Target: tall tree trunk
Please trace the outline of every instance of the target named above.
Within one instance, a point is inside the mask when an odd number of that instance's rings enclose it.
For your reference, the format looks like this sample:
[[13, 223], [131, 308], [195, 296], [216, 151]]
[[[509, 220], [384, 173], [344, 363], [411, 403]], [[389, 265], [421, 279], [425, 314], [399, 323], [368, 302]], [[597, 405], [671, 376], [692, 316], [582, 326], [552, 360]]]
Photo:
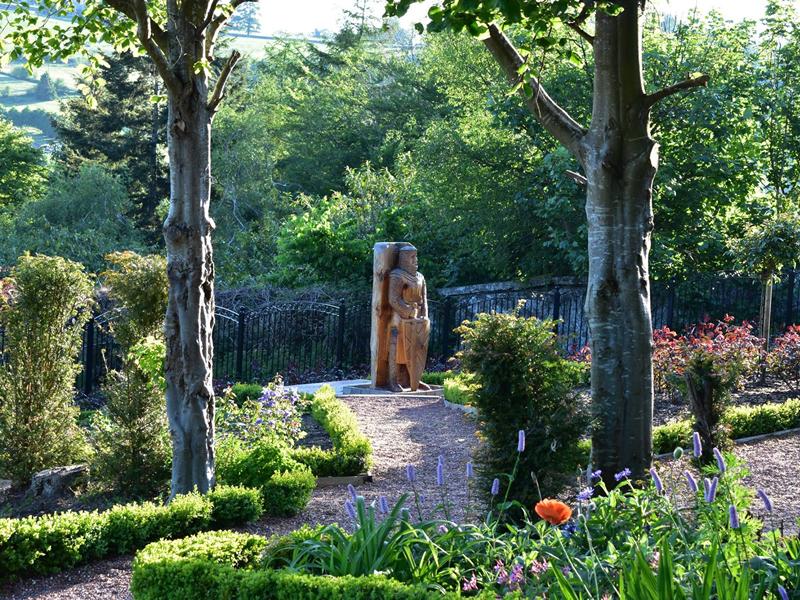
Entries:
[[592, 439], [594, 466], [602, 469], [605, 481], [612, 484], [614, 472], [630, 468], [634, 476], [642, 476], [650, 465], [652, 450], [653, 381], [652, 376], [652, 331], [650, 301], [649, 262], [650, 237], [653, 228], [652, 187], [657, 168], [658, 148], [649, 131], [649, 108], [641, 72], [641, 39], [637, 1], [626, 0], [623, 14], [613, 17], [599, 11], [596, 16], [594, 101], [591, 128], [580, 145], [587, 181], [587, 202], [589, 272], [586, 305], [590, 329], [592, 358], [591, 377], [592, 398], [596, 421]]
[[214, 308], [213, 282], [214, 278], [211, 239], [213, 223], [209, 215], [210, 189], [210, 144], [211, 114], [207, 107], [208, 91], [203, 77], [188, 77], [182, 94], [169, 93], [168, 124], [171, 197], [169, 214], [164, 224], [169, 282], [169, 299], [165, 325], [167, 351], [166, 368], [168, 418], [173, 445], [172, 496], [198, 489], [202, 494], [214, 487], [214, 401], [212, 379]]

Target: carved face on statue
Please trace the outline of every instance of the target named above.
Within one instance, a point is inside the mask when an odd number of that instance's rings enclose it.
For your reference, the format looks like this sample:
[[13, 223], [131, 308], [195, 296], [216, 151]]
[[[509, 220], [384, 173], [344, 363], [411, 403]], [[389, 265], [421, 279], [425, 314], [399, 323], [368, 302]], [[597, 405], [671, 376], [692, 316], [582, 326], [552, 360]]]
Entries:
[[406, 246], [399, 251], [398, 262], [398, 267], [413, 275], [417, 273], [418, 266], [417, 251], [413, 246]]

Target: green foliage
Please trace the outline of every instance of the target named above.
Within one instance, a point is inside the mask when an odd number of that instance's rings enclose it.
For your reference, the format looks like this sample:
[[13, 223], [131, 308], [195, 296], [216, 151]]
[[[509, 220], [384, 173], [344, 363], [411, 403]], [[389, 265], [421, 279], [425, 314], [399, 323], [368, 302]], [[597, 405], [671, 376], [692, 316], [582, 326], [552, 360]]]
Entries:
[[0, 260], [11, 265], [24, 250], [62, 256], [81, 263], [89, 270], [98, 272], [105, 266], [101, 258], [114, 250], [141, 249], [141, 243], [132, 222], [126, 217], [130, 210], [130, 202], [122, 182], [100, 165], [86, 163], [74, 175], [56, 170], [50, 178], [47, 195], [41, 199], [25, 203], [16, 213], [10, 224], [6, 243], [0, 250]]
[[292, 458], [291, 448], [285, 443], [273, 438], [261, 438], [247, 444], [239, 438], [231, 436], [217, 441], [217, 455], [216, 472], [218, 481], [225, 484], [245, 486], [261, 490], [265, 512], [270, 515], [287, 516], [296, 514], [305, 507], [316, 484], [315, 478], [309, 469]]
[[444, 397], [447, 401], [455, 404], [471, 406], [475, 404], [475, 397], [478, 392], [479, 385], [475, 380], [474, 374], [463, 372], [454, 376], [444, 380]]
[[24, 575], [54, 573], [88, 561], [119, 554], [127, 554], [155, 540], [171, 539], [193, 534], [218, 524], [237, 525], [258, 516], [260, 506], [252, 503], [259, 500], [252, 490], [219, 488], [206, 496], [191, 494], [177, 497], [167, 506], [150, 503], [118, 505], [105, 512], [73, 512], [18, 519], [0, 519], [0, 581], [16, 578]]
[[246, 401], [255, 401], [262, 397], [263, 388], [260, 384], [236, 383], [231, 388], [231, 393], [235, 398], [236, 404], [241, 407]]
[[166, 261], [164, 257], [157, 255], [142, 256], [130, 251], [109, 253], [105, 258], [110, 267], [102, 274], [109, 289], [109, 296], [121, 310], [119, 316], [112, 324], [115, 338], [125, 349], [149, 336], [159, 339], [163, 336], [162, 327], [168, 299], [168, 283]]
[[[484, 483], [501, 474], [511, 472], [517, 461], [521, 473], [534, 475], [538, 486], [527, 476], [515, 480], [509, 489], [507, 497], [528, 506], [541, 497], [555, 496], [565, 483], [564, 474], [572, 472], [580, 456], [578, 441], [588, 428], [589, 418], [574, 389], [580, 381], [582, 372], [580, 365], [562, 358], [553, 329], [553, 322], [520, 317], [516, 314], [479, 314], [475, 321], [463, 323], [457, 330], [464, 343], [460, 355], [464, 369], [474, 373], [478, 386], [473, 400], [478, 412], [479, 432], [486, 441], [480, 457], [483, 468]], [[508, 441], [515, 439], [519, 430], [524, 430], [528, 441], [525, 451], [519, 455]]]
[[[782, 403], [769, 403], [751, 407], [745, 406], [740, 406], [729, 408], [722, 414], [721, 420], [729, 430], [731, 438], [736, 439], [778, 432], [789, 429], [800, 427], [800, 400], [793, 399]], [[691, 437], [693, 430], [693, 422], [687, 419], [668, 423], [654, 428], [653, 437], [653, 453], [669, 453], [676, 447], [687, 447], [691, 445]]]
[[233, 533], [200, 535], [192, 539], [154, 544], [138, 555], [134, 563], [133, 590], [136, 598], [309, 598], [491, 598], [658, 598], [765, 597], [791, 585], [800, 574], [796, 558], [800, 545], [795, 538], [783, 538], [776, 531], [764, 532], [755, 513], [765, 514], [761, 507], [750, 507], [755, 493], [741, 484], [748, 471], [730, 456], [725, 473], [711, 466], [702, 474], [717, 478], [715, 498], [704, 498], [702, 492], [684, 494], [685, 480], [656, 474], [659, 483], [676, 493], [665, 493], [653, 483], [636, 484], [624, 478], [613, 491], [601, 483], [581, 481], [596, 498], [575, 503], [571, 512], [551, 523], [531, 520], [525, 512], [519, 525], [509, 526], [490, 515], [485, 522], [462, 524], [438, 520], [412, 521], [404, 507], [405, 495], [382, 515], [362, 498], [355, 499], [352, 533], [334, 525], [299, 530], [265, 545], [263, 539]]
[[[102, 89], [94, 90], [91, 103], [85, 96], [76, 96], [65, 100], [54, 122], [59, 142], [55, 151], [55, 160], [73, 172], [88, 162], [97, 162], [119, 177], [131, 201], [131, 212], [137, 223], [145, 232], [148, 239], [156, 240], [160, 235], [160, 226], [155, 213], [156, 204], [169, 195], [165, 150], [166, 140], [166, 103], [163, 98], [156, 102], [151, 101], [164, 93], [163, 87], [146, 57], [127, 52], [110, 54], [99, 68], [98, 75], [106, 82]], [[83, 81], [78, 84], [85, 86], [91, 81]]]
[[25, 484], [33, 473], [46, 468], [67, 464], [85, 458], [85, 444], [82, 433], [77, 424], [78, 407], [73, 404], [74, 382], [80, 368], [77, 361], [82, 339], [83, 327], [89, 317], [93, 302], [93, 284], [80, 265], [62, 258], [24, 255], [0, 289], [0, 321], [5, 331], [5, 350], [8, 360], [0, 366], [0, 472], [16, 484]]
[[450, 371], [443, 371], [429, 372], [425, 371], [421, 378], [422, 381], [430, 385], [437, 385], [442, 386], [445, 380], [457, 375], [457, 373]]
[[746, 274], [759, 276], [763, 281], [770, 281], [785, 268], [794, 268], [800, 255], [800, 218], [795, 215], [783, 214], [759, 225], [749, 227], [742, 238], [732, 242], [732, 251], [741, 267]]
[[391, 598], [395, 600], [425, 600], [437, 598], [448, 600], [456, 595], [427, 591], [423, 586], [409, 586], [381, 575], [369, 574], [363, 577], [320, 578], [288, 571], [263, 570], [258, 568], [260, 556], [266, 545], [264, 538], [254, 535], [229, 532], [217, 532], [203, 534], [177, 541], [152, 544], [136, 555], [134, 562], [131, 588], [136, 600], [159, 600], [166, 597], [177, 600], [186, 600], [198, 598], [233, 598], [244, 600], [290, 598], [294, 600], [332, 600], [346, 598], [350, 600], [370, 600], [378, 598]]
[[233, 437], [245, 442], [253, 442], [263, 439], [271, 439], [283, 444], [291, 446], [304, 435], [301, 429], [301, 420], [300, 397], [296, 390], [284, 387], [279, 375], [275, 380], [266, 386], [239, 387], [239, 392], [245, 394], [254, 394], [251, 398], [237, 395], [234, 391], [236, 386], [226, 391], [223, 397], [217, 400], [215, 418], [218, 436], [223, 438]]
[[214, 529], [223, 529], [250, 522], [256, 521], [263, 514], [263, 497], [258, 489], [235, 486], [218, 486], [206, 495], [212, 504], [211, 524]]
[[372, 449], [370, 441], [359, 429], [355, 414], [340, 400], [336, 398], [334, 390], [329, 386], [324, 386], [315, 393], [310, 405], [311, 414], [329, 434], [333, 443], [333, 450], [323, 450], [317, 447], [298, 447], [293, 450], [292, 457], [299, 462], [309, 467], [316, 477], [355, 475], [368, 472], [372, 463]]
[[165, 410], [163, 365], [165, 349], [163, 344], [150, 338], [148, 342], [133, 346], [124, 361], [122, 372], [114, 371], [109, 373], [103, 387], [107, 400], [106, 406], [93, 416], [90, 435], [95, 451], [92, 460], [92, 477], [128, 497], [154, 497], [164, 490], [171, 473], [171, 448]]
[[42, 193], [47, 173], [42, 152], [33, 146], [30, 138], [4, 118], [0, 118], [0, 220], [4, 219], [9, 211], [28, 201], [37, 199]]

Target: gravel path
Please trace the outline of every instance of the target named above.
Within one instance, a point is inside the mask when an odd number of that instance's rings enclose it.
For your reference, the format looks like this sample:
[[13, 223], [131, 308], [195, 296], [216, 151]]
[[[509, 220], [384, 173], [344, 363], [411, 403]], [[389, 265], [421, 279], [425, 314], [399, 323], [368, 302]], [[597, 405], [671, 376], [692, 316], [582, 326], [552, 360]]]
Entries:
[[[427, 511], [437, 504], [436, 471], [437, 459], [440, 454], [445, 457], [445, 469], [450, 482], [449, 497], [454, 504], [464, 504], [464, 467], [477, 443], [474, 421], [459, 411], [444, 408], [439, 398], [420, 399], [376, 397], [349, 397], [344, 399], [357, 415], [362, 430], [372, 442], [374, 455], [373, 482], [359, 486], [359, 492], [370, 502], [385, 493], [391, 504], [410, 488], [405, 476], [406, 464], [416, 465], [419, 492], [427, 496], [424, 506]], [[126, 600], [131, 598], [129, 590], [131, 557], [116, 557], [50, 576], [27, 579], [0, 591], [0, 598], [19, 600], [99, 600], [103, 599]], [[343, 505], [347, 492], [343, 486], [316, 489], [305, 511], [291, 519], [266, 518], [244, 529], [262, 535], [287, 533], [303, 525], [338, 522], [344, 525], [349, 521]], [[458, 520], [464, 513], [456, 510], [454, 515]]]

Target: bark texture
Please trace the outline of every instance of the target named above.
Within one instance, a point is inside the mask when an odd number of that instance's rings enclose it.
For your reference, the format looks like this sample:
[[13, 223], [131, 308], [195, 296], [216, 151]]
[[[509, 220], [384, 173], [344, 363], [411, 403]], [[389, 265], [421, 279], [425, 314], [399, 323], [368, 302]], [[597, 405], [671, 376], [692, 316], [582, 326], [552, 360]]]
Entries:
[[169, 284], [169, 298], [165, 322], [167, 402], [168, 421], [173, 445], [171, 496], [197, 490], [203, 494], [214, 486], [214, 399], [212, 382], [214, 309], [214, 270], [211, 239], [213, 224], [209, 214], [210, 192], [210, 153], [212, 112], [208, 108], [208, 88], [206, 78], [194, 72], [193, 65], [203, 57], [203, 37], [198, 35], [188, 19], [171, 5], [169, 24], [171, 64], [179, 66], [173, 72], [179, 84], [168, 91], [168, 137], [170, 176], [170, 211], [164, 224]]
[[636, 478], [644, 476], [651, 462], [653, 396], [651, 311], [650, 307], [649, 252], [653, 227], [652, 188], [658, 164], [658, 146], [650, 134], [650, 109], [657, 101], [682, 91], [705, 85], [709, 77], [702, 75], [669, 86], [647, 95], [643, 80], [639, 0], [619, 0], [623, 12], [615, 17], [597, 10], [594, 36], [581, 28], [593, 4], [587, 2], [578, 20], [568, 24], [593, 46], [595, 61], [593, 107], [590, 129], [584, 129], [547, 94], [511, 42], [494, 23], [483, 41], [513, 84], [523, 75], [532, 93], [525, 96], [526, 105], [540, 124], [574, 154], [586, 174], [567, 173], [587, 188], [586, 213], [588, 225], [589, 272], [586, 308], [590, 326], [592, 358], [591, 386], [595, 424], [593, 431], [593, 467], [602, 469], [605, 482], [615, 485], [614, 474], [628, 467]]

